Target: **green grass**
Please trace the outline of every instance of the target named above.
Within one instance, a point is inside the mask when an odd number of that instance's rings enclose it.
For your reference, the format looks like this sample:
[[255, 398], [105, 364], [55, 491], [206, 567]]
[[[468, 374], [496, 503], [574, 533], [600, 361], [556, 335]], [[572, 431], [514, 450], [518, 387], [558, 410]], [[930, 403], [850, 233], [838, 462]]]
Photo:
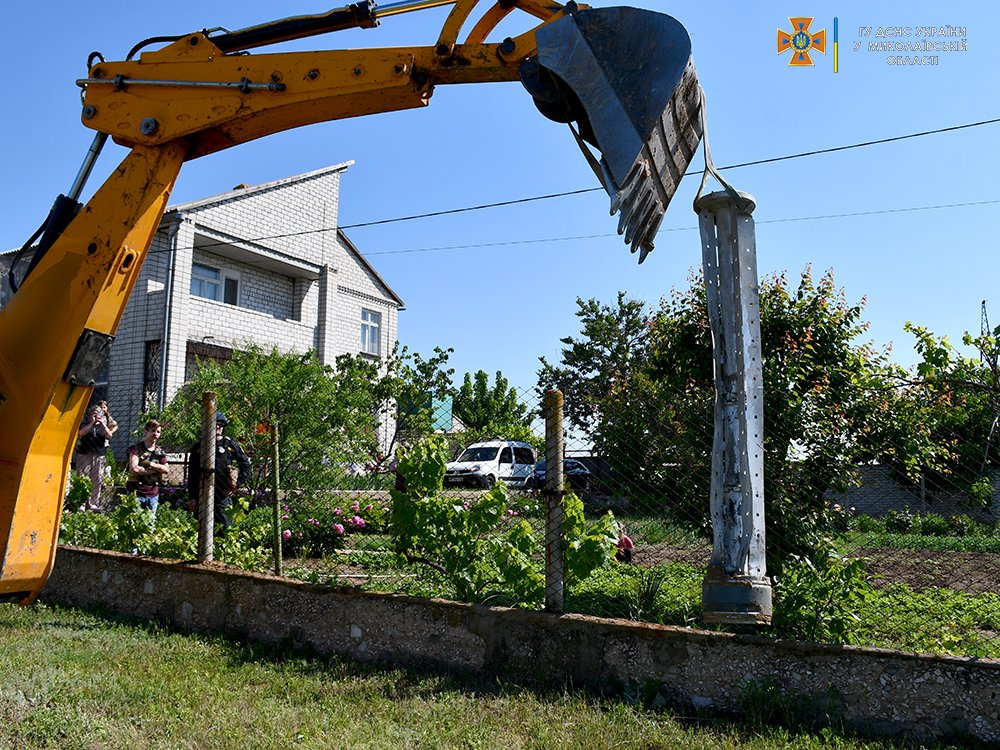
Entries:
[[[853, 739], [827, 729], [810, 731], [770, 727], [770, 718], [745, 725], [683, 721], [669, 712], [654, 712], [624, 702], [590, 697], [579, 693], [503, 685], [494, 680], [450, 677], [423, 671], [366, 667], [335, 659], [316, 659], [291, 656], [238, 644], [224, 638], [176, 634], [153, 626], [126, 625], [74, 610], [0, 605], [0, 748], [27, 750], [46, 748], [102, 750], [329, 748], [522, 748], [625, 749], [776, 748], [893, 748], [901, 745]], [[747, 705], [747, 716], [772, 717], [776, 706], [769, 705]]]
[[705, 536], [699, 536], [695, 531], [677, 524], [663, 517], [620, 514], [615, 515], [635, 542], [647, 545], [669, 544], [677, 546], [687, 546], [709, 542], [709, 538]]
[[945, 588], [929, 588], [917, 593], [902, 584], [894, 584], [884, 589], [876, 591], [858, 612], [864, 625], [864, 638], [862, 645], [928, 653], [945, 653], [983, 658], [1000, 658], [1000, 595], [989, 593], [972, 595]]

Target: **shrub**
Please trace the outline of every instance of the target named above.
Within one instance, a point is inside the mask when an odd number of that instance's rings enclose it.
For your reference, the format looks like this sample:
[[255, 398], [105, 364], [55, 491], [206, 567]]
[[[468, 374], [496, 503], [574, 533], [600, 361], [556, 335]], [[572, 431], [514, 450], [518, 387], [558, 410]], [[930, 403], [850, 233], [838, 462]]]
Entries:
[[960, 514], [948, 518], [949, 531], [951, 535], [963, 537], [966, 536], [979, 536], [983, 535], [983, 530], [981, 526], [966, 514]]
[[950, 529], [950, 525], [948, 519], [940, 515], [931, 513], [920, 516], [919, 521], [919, 527], [922, 534], [933, 536], [948, 536]]
[[[408, 562], [424, 564], [438, 571], [454, 586], [456, 596], [462, 601], [481, 602], [498, 597], [506, 602], [535, 606], [544, 600], [545, 579], [541, 563], [541, 549], [530, 524], [509, 504], [504, 483], [499, 483], [475, 499], [462, 502], [441, 492], [448, 452], [444, 439], [430, 436], [399, 452], [398, 470], [403, 477], [405, 489], [392, 491], [392, 531], [397, 552]], [[563, 543], [565, 580], [568, 585], [585, 578], [611, 558], [615, 549], [614, 518], [610, 513], [589, 526], [585, 522], [582, 502], [572, 493], [563, 498]]]
[[869, 533], [878, 532], [883, 529], [883, 525], [879, 520], [867, 515], [861, 515], [856, 517], [852, 523], [853, 529], [861, 533]]
[[779, 637], [790, 637], [807, 641], [842, 644], [859, 642], [862, 634], [862, 622], [858, 613], [873, 594], [862, 559], [842, 557], [828, 545], [818, 550], [813, 559], [794, 557], [775, 581], [775, 600], [773, 627]]
[[901, 510], [894, 509], [887, 512], [884, 517], [883, 521], [886, 531], [894, 533], [919, 533], [919, 516], [911, 512], [908, 506]]
[[319, 557], [343, 546], [343, 537], [346, 532], [345, 522], [351, 515], [345, 516], [342, 508], [329, 499], [322, 499], [312, 495], [304, 495], [286, 499], [286, 503], [282, 506], [283, 548], [283, 554], [290, 556]]
[[972, 483], [969, 489], [969, 499], [973, 507], [984, 509], [988, 509], [992, 502], [994, 490], [993, 483], [989, 477], [982, 477]]
[[[155, 515], [141, 507], [135, 495], [126, 495], [112, 511], [102, 514], [89, 512], [63, 513], [59, 543], [124, 552], [136, 552], [153, 556], [175, 559], [194, 559], [197, 555], [197, 521], [189, 512], [166, 505], [160, 505]], [[232, 514], [233, 521], [225, 535], [215, 539], [215, 556], [219, 561], [258, 571], [266, 569], [272, 548], [272, 524], [269, 508], [247, 512], [246, 505], [236, 503]]]
[[230, 512], [231, 523], [224, 536], [218, 536], [215, 541], [215, 553], [218, 560], [247, 570], [261, 572], [269, 569], [273, 560], [273, 510], [269, 508], [257, 508], [250, 510], [246, 501], [236, 502]]
[[64, 509], [73, 511], [82, 506], [89, 501], [92, 492], [93, 486], [91, 479], [72, 470], [69, 477], [69, 488], [66, 494], [64, 504]]

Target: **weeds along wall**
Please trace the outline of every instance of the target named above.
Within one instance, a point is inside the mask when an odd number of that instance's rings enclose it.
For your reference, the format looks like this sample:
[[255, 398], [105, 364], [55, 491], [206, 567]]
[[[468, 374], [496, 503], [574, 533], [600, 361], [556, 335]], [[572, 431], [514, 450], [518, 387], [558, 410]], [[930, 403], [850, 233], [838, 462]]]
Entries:
[[601, 691], [656, 706], [733, 713], [775, 712], [803, 724], [835, 724], [867, 733], [927, 740], [942, 738], [1000, 742], [1000, 663], [963, 658], [918, 656], [862, 648], [818, 646], [627, 621], [497, 608], [315, 585], [235, 570], [65, 547], [41, 596], [49, 603], [100, 609], [115, 616], [164, 622], [184, 630], [223, 632], [245, 640], [387, 664], [414, 664]]

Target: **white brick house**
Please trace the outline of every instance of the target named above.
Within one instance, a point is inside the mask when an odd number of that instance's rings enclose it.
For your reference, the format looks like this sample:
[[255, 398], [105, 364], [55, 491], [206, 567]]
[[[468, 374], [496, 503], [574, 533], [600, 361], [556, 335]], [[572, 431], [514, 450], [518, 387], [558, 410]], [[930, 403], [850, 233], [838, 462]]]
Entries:
[[275, 347], [284, 352], [315, 351], [322, 362], [332, 364], [337, 355], [362, 353], [385, 358], [396, 342], [398, 312], [404, 304], [337, 226], [340, 176], [353, 161], [257, 186], [240, 186], [227, 193], [168, 207], [126, 308], [112, 348], [107, 383], [94, 397], [106, 397], [121, 427], [111, 446], [116, 455], [123, 454], [147, 404], [167, 402], [192, 374], [197, 357], [227, 358], [233, 346], [253, 342], [268, 350]]

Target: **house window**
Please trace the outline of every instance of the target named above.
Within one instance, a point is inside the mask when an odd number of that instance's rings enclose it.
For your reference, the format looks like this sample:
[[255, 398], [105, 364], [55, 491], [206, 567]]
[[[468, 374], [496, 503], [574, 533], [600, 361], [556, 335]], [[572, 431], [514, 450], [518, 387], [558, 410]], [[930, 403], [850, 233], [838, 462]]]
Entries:
[[162, 344], [160, 340], [145, 341], [145, 347], [143, 377], [143, 409], [147, 411], [160, 404], [161, 369], [163, 352]]
[[240, 278], [238, 272], [227, 270], [224, 273], [221, 269], [199, 263], [192, 263], [191, 295], [238, 306]]
[[191, 290], [191, 295], [218, 301], [220, 296], [222, 276], [220, 269], [198, 263], [192, 263]]
[[381, 329], [381, 313], [366, 309], [362, 309], [361, 314], [361, 352], [377, 356], [380, 355]]

